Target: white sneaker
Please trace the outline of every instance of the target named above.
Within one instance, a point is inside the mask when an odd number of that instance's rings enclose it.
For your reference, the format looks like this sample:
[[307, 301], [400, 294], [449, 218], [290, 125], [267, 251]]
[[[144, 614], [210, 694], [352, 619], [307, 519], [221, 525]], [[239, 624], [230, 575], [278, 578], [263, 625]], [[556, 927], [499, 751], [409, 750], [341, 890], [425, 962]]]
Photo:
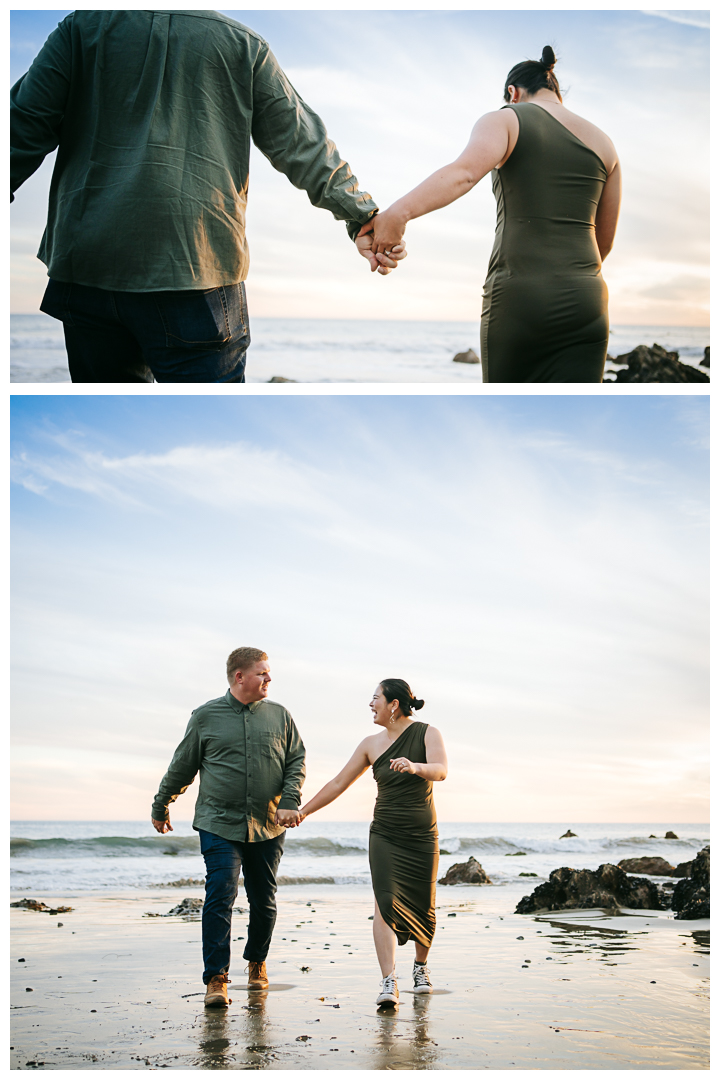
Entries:
[[382, 979], [381, 991], [376, 1000], [376, 1004], [391, 1003], [397, 1005], [399, 1002], [399, 994], [396, 976], [394, 972]]
[[429, 973], [426, 964], [419, 964], [415, 961], [413, 969], [414, 992], [421, 994], [428, 994], [433, 992], [433, 988], [429, 978]]

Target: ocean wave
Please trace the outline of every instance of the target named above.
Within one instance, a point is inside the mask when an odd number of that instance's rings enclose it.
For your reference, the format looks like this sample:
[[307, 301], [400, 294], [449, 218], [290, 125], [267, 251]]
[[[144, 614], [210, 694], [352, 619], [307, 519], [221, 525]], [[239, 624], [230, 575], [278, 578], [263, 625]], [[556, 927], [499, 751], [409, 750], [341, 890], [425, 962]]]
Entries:
[[80, 856], [89, 856], [124, 857], [155, 855], [194, 855], [200, 852], [199, 840], [198, 836], [158, 836], [138, 837], [108, 836], [80, 839], [71, 839], [59, 837], [38, 839], [30, 839], [19, 837], [10, 839], [10, 856], [21, 856], [55, 858], [72, 858]]
[[[591, 856], [596, 852], [601, 861], [613, 861], [629, 852], [664, 854], [671, 860], [681, 861], [694, 854], [710, 841], [706, 838], [683, 838], [668, 841], [664, 837], [632, 836], [613, 838], [605, 836], [575, 837], [551, 839], [493, 836], [460, 837], [440, 835], [440, 848], [444, 853], [466, 859], [471, 854], [482, 857], [524, 854], [528, 855]], [[176, 856], [196, 856], [200, 854], [199, 838], [195, 835], [187, 836], [158, 834], [140, 837], [116, 836], [103, 836], [80, 839], [63, 837], [36, 839], [13, 837], [10, 841], [10, 856], [37, 859], [66, 859], [95, 857], [118, 858]], [[368, 848], [367, 837], [359, 836], [342, 837], [307, 836], [289, 830], [286, 834], [285, 852], [288, 856], [316, 858], [366, 856]]]
[[484, 853], [488, 855], [513, 854], [523, 852], [529, 855], [574, 853], [587, 854], [594, 852], [646, 849], [659, 843], [667, 853], [691, 851], [696, 853], [710, 839], [686, 838], [668, 840], [659, 836], [653, 838], [633, 836], [616, 838], [602, 837], [584, 837], [580, 836], [545, 840], [539, 838], [510, 840], [500, 836], [480, 837], [440, 837], [440, 847], [451, 853]]
[[288, 831], [286, 835], [285, 850], [286, 854], [294, 854], [305, 853], [317, 856], [329, 856], [366, 854], [368, 849], [368, 842], [357, 837], [340, 839], [332, 839], [320, 836], [313, 837], [309, 836], [304, 837]]

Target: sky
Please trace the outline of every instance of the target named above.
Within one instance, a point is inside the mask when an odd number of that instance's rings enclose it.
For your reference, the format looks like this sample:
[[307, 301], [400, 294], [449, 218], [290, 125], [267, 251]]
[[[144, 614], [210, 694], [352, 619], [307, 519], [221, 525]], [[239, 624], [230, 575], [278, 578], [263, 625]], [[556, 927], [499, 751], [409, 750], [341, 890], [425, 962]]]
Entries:
[[[559, 59], [556, 70], [567, 106], [601, 127], [614, 140], [623, 169], [624, 198], [616, 244], [603, 269], [610, 293], [610, 322], [629, 325], [707, 325], [709, 321], [709, 12], [616, 10], [294, 11], [222, 10], [266, 38], [300, 95], [324, 119], [330, 135], [366, 190], [382, 209], [460, 153], [478, 116], [501, 106], [505, 74], [520, 60], [539, 57], [545, 44], [552, 43]], [[348, 239], [343, 224], [318, 210], [256, 151], [252, 153], [247, 227], [251, 256], [248, 296], [251, 315], [284, 317], [479, 320], [482, 288], [494, 235], [495, 207], [489, 176], [454, 205], [411, 223], [406, 234], [409, 258], [387, 279], [371, 273]], [[36, 312], [45, 284], [45, 269], [35, 257], [44, 224], [52, 162], [50, 158], [17, 194], [12, 209], [12, 312]], [[11, 83], [22, 75], [66, 10], [11, 11]]]
[[[435, 791], [441, 821], [707, 821], [707, 397], [694, 396], [285, 396], [52, 397], [27, 395], [12, 398], [13, 524], [13, 819], [142, 820], [194, 707], [226, 692], [224, 661], [233, 648], [248, 644], [268, 651], [273, 679], [270, 696], [291, 710], [308, 750], [307, 798], [336, 773], [373, 727], [368, 702], [381, 678], [403, 677], [427, 704], [418, 717], [442, 730], [449, 753], [450, 775]], [[375, 785], [369, 773], [321, 815], [327, 820], [369, 820]], [[172, 807], [177, 821], [191, 818], [195, 786]]]

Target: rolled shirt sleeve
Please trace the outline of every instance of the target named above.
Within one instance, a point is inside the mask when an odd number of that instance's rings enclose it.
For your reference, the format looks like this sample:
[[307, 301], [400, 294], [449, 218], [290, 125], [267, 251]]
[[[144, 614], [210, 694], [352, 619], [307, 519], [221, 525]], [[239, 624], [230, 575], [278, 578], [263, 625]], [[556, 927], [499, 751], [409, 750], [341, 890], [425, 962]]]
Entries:
[[254, 66], [252, 138], [255, 144], [277, 170], [286, 175], [293, 185], [306, 191], [313, 205], [330, 211], [337, 220], [344, 220], [350, 237], [354, 240], [360, 228], [379, 210], [369, 194], [360, 190], [358, 181], [347, 162], [343, 160], [320, 118], [299, 96], [278, 64], [267, 44], [263, 42]]

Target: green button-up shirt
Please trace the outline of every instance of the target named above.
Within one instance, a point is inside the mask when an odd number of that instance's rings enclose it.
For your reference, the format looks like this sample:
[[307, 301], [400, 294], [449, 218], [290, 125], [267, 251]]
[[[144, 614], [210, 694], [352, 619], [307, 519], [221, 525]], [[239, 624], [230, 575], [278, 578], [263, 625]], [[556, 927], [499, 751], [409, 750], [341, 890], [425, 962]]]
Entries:
[[168, 820], [168, 805], [185, 791], [199, 771], [200, 784], [193, 823], [194, 828], [208, 831], [229, 840], [254, 842], [273, 838], [285, 830], [273, 821], [276, 808], [298, 809], [301, 799], [301, 790], [305, 777], [305, 750], [292, 717], [284, 707], [267, 699], [247, 705], [242, 704], [228, 691], [223, 697], [211, 700], [194, 711], [153, 803], [152, 816], [155, 821]]
[[345, 222], [352, 239], [377, 209], [329, 138], [321, 119], [303, 102], [281, 70], [267, 43], [250, 29], [214, 11], [79, 10], [64, 19], [11, 92], [11, 195], [40, 165], [47, 154], [59, 147], [49, 197], [47, 226], [38, 254], [53, 279], [120, 291], [157, 291], [213, 288], [246, 280], [249, 263], [245, 226], [251, 139], [264, 155], [317, 205]]

